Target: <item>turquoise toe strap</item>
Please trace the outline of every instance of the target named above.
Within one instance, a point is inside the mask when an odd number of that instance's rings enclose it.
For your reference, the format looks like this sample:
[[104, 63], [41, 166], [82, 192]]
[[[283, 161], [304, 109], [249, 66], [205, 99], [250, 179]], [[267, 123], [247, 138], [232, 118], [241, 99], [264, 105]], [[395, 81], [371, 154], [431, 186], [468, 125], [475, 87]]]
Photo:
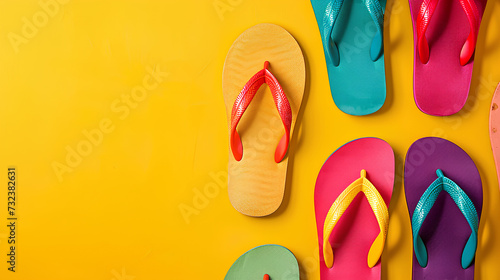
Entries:
[[340, 13], [341, 8], [344, 0], [333, 0], [328, 3], [324, 14], [323, 23], [323, 43], [327, 60], [332, 61], [334, 66], [338, 66], [340, 62], [339, 51], [337, 46], [335, 42], [332, 37], [333, 30], [336, 21]]
[[[340, 57], [338, 47], [332, 35], [334, 27], [340, 13], [344, 0], [331, 0], [326, 7], [323, 20], [323, 43], [327, 60], [331, 61], [335, 67], [340, 64]], [[379, 0], [363, 0], [376, 26], [377, 31], [371, 43], [370, 54], [372, 61], [378, 60], [383, 53], [383, 31], [384, 15], [382, 7]]]
[[377, 30], [377, 32], [373, 38], [370, 50], [370, 56], [372, 61], [376, 61], [382, 55], [383, 51], [383, 36], [384, 14], [379, 0], [363, 0], [372, 18], [375, 23]]
[[429, 186], [421, 197], [416, 207], [412, 217], [413, 242], [415, 254], [418, 262], [421, 267], [427, 267], [428, 256], [426, 247], [423, 241], [419, 235], [419, 232], [424, 221], [434, 204], [439, 194], [443, 191], [447, 192], [451, 197], [462, 213], [467, 221], [471, 229], [471, 234], [463, 250], [461, 260], [461, 266], [465, 269], [471, 265], [474, 259], [477, 246], [477, 236], [479, 220], [477, 212], [474, 205], [471, 200], [463, 190], [452, 180], [444, 175], [440, 169], [436, 170], [438, 178]]

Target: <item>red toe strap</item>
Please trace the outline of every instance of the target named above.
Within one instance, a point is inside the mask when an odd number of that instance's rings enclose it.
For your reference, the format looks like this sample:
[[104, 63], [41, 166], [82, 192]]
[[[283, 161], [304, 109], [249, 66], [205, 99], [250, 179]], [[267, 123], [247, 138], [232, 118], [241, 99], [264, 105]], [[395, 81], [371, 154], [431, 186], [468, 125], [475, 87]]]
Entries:
[[438, 3], [438, 0], [423, 0], [420, 9], [419, 13], [417, 17], [417, 49], [419, 54], [420, 60], [423, 64], [427, 63], [429, 59], [429, 46], [425, 35], [430, 22], [432, 16]]
[[470, 26], [470, 31], [467, 39], [465, 43], [462, 48], [460, 55], [460, 62], [462, 66], [468, 63], [472, 57], [474, 53], [476, 45], [477, 39], [480, 23], [480, 14], [474, 0], [460, 0], [461, 5], [467, 16]]
[[[462, 7], [468, 19], [470, 30], [468, 37], [462, 48], [460, 55], [460, 62], [462, 66], [468, 63], [473, 56], [476, 45], [477, 37], [479, 29], [481, 16], [474, 0], [459, 0]], [[431, 19], [439, 0], [423, 0], [417, 19], [417, 49], [420, 60], [423, 64], [427, 63], [429, 59], [430, 51], [428, 43], [425, 35]]]
[[275, 162], [280, 163], [285, 156], [288, 149], [292, 116], [291, 108], [288, 100], [278, 81], [268, 69], [269, 62], [266, 61], [263, 69], [256, 73], [245, 85], [237, 97], [233, 105], [231, 116], [230, 139], [231, 148], [234, 158], [238, 161], [242, 160], [243, 152], [243, 148], [240, 137], [236, 129], [237, 126], [242, 116], [258, 90], [263, 83], [267, 83], [273, 96], [273, 99], [285, 129], [285, 133], [279, 142], [275, 152]]

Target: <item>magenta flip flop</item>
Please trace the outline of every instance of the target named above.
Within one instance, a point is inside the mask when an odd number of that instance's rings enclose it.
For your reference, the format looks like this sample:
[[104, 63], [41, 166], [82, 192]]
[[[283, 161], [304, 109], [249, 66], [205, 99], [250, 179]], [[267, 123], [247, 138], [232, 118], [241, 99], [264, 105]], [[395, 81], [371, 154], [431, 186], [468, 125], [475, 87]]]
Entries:
[[457, 1], [421, 0], [409, 0], [413, 24], [414, 44], [414, 97], [416, 104], [421, 111], [430, 115], [443, 116], [451, 115], [461, 110], [467, 99], [471, 81], [476, 43], [482, 17], [487, 0], [461, 0]]
[[379, 138], [362, 138], [350, 142], [337, 149], [325, 162], [318, 175], [315, 188], [315, 211], [319, 245], [320, 271], [322, 280], [348, 279], [381, 280], [381, 263], [380, 258], [384, 247], [389, 218], [388, 209], [392, 194], [394, 183], [395, 162], [393, 150], [389, 144]]
[[478, 240], [478, 226], [481, 215], [483, 196], [481, 179], [475, 164], [468, 154], [455, 144], [447, 140], [434, 137], [426, 137], [418, 140], [411, 145], [406, 156], [404, 171], [404, 186], [407, 204], [410, 216], [413, 236], [413, 280], [434, 279], [458, 279], [469, 280], [474, 279], [475, 256]]

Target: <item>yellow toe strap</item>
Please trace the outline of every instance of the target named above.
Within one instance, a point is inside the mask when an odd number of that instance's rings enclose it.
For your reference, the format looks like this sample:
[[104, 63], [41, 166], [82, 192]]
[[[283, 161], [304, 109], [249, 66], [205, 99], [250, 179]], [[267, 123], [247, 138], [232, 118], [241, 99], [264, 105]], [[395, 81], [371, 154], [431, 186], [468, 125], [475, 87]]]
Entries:
[[340, 194], [332, 205], [325, 219], [323, 234], [323, 252], [325, 264], [330, 269], [333, 265], [334, 257], [332, 248], [330, 243], [329, 238], [335, 226], [340, 218], [347, 209], [359, 192], [363, 192], [367, 199], [372, 209], [380, 228], [380, 232], [372, 244], [368, 254], [367, 263], [371, 269], [378, 261], [382, 253], [387, 234], [389, 218], [388, 210], [384, 200], [378, 191], [366, 177], [366, 172], [363, 168], [361, 171], [361, 177], [352, 183]]

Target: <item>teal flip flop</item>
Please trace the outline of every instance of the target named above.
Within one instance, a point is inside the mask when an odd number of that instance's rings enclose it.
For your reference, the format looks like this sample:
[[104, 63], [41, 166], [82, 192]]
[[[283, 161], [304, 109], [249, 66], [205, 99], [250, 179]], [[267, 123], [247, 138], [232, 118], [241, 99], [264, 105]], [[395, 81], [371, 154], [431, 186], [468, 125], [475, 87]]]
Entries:
[[385, 71], [383, 37], [384, 15], [386, 0], [311, 0], [314, 11], [321, 34], [328, 72], [332, 97], [338, 108], [345, 113], [353, 115], [367, 115], [378, 111], [384, 104], [386, 97]]
[[259, 280], [263, 279], [278, 280], [299, 280], [299, 268], [298, 263], [293, 253], [286, 248], [278, 245], [263, 245], [254, 248], [246, 252], [235, 261], [224, 278], [226, 280]]

